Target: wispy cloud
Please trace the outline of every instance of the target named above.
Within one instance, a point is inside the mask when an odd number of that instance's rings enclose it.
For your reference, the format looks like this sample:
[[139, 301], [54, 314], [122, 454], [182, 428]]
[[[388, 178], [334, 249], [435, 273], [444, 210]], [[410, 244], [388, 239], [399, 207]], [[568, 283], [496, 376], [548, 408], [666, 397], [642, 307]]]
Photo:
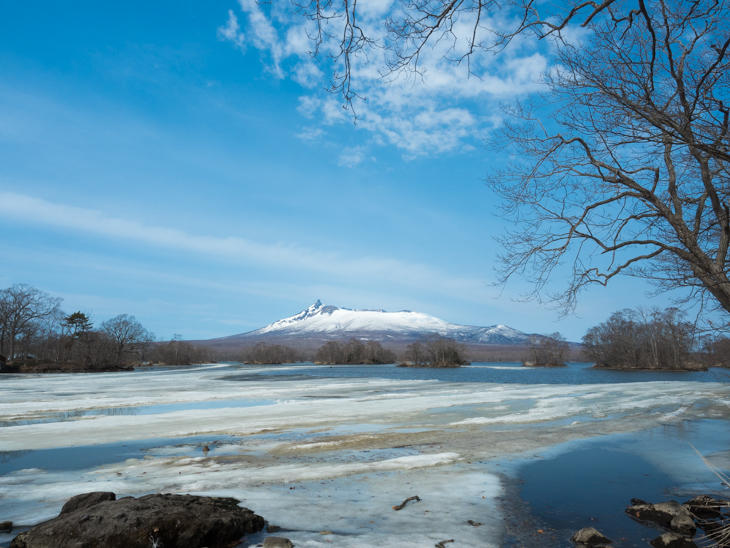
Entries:
[[239, 0], [239, 4], [242, 11], [247, 15], [250, 32], [250, 40], [257, 49], [266, 51], [270, 54], [272, 61], [271, 71], [280, 78], [284, 78], [284, 73], [281, 67], [281, 61], [286, 53], [283, 44], [279, 38], [277, 30], [269, 19], [262, 10], [257, 0]]
[[245, 52], [245, 35], [240, 30], [240, 26], [237, 17], [233, 11], [234, 10], [228, 10], [228, 19], [225, 25], [218, 28], [218, 35], [220, 39], [232, 42], [235, 46]]
[[296, 135], [298, 139], [309, 142], [318, 140], [324, 133], [324, 129], [317, 127], [306, 127], [301, 129]]
[[[534, 41], [516, 40], [498, 56], [485, 54], [472, 57], [469, 63], [453, 62], [463, 53], [460, 49], [468, 42], [472, 28], [470, 21], [461, 18], [453, 28], [453, 39], [437, 41], [419, 54], [419, 73], [407, 72], [390, 73], [384, 77], [388, 51], [375, 49], [351, 59], [352, 85], [368, 100], [356, 103], [358, 126], [371, 134], [375, 143], [396, 146], [408, 158], [470, 149], [483, 140], [499, 121], [495, 114], [501, 102], [542, 89], [544, 75], [550, 68], [547, 55], [549, 44], [536, 46]], [[240, 7], [247, 18], [249, 41], [270, 60], [269, 69], [282, 78], [290, 78], [305, 87], [325, 89], [328, 83], [325, 74], [342, 73], [343, 68], [332, 62], [338, 51], [336, 26], [342, 22], [335, 17], [323, 22], [324, 43], [320, 45], [320, 56], [316, 59], [311, 56], [312, 43], [309, 37], [315, 34], [310, 20], [279, 5], [267, 14], [255, 0], [239, 0]], [[299, 112], [326, 125], [351, 122], [352, 118], [343, 110], [341, 98], [330, 93], [315, 91], [300, 98]], [[384, 38], [385, 19], [399, 7], [388, 0], [363, 3], [358, 23], [368, 36], [377, 40]], [[485, 40], [491, 29], [505, 28], [510, 22], [505, 19], [490, 18], [481, 21], [479, 27], [484, 35], [476, 38]]]
[[363, 147], [359, 146], [354, 147], [347, 147], [339, 154], [337, 163], [342, 167], [346, 167], [350, 168], [358, 166], [365, 158], [365, 153]]
[[101, 211], [52, 202], [24, 194], [0, 192], [0, 218], [80, 232], [87, 235], [159, 247], [209, 257], [214, 257], [240, 264], [251, 264], [289, 270], [299, 270], [345, 281], [352, 286], [375, 283], [386, 284], [393, 287], [419, 288], [437, 294], [489, 303], [495, 295], [483, 279], [465, 277], [446, 272], [427, 264], [412, 263], [387, 257], [369, 256], [346, 257], [289, 243], [259, 242], [238, 236], [220, 237], [190, 233], [174, 228], [152, 225], [133, 220], [110, 216]]

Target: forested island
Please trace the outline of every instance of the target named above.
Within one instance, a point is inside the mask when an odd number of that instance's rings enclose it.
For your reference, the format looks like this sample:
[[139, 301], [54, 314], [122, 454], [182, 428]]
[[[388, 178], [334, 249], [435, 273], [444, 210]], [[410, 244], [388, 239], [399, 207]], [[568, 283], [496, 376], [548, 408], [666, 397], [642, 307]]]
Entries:
[[644, 311], [627, 309], [613, 313], [608, 320], [590, 329], [583, 338], [583, 350], [588, 360], [595, 362], [595, 368], [618, 369], [657, 370], [705, 370], [710, 366], [730, 366], [730, 339], [723, 337], [708, 337], [702, 342], [697, 341], [698, 335], [693, 324], [682, 319], [682, 312], [675, 308], [663, 310]]
[[405, 356], [406, 360], [400, 363], [399, 366], [404, 367], [429, 367], [438, 368], [459, 367], [463, 365], [468, 365], [469, 361], [465, 358], [463, 349], [455, 341], [444, 338], [434, 338], [422, 343], [416, 342], [408, 346]]
[[523, 361], [523, 366], [530, 367], [564, 367], [570, 351], [570, 346], [560, 333], [556, 332], [546, 336], [531, 336], [529, 343], [529, 349], [526, 357]]

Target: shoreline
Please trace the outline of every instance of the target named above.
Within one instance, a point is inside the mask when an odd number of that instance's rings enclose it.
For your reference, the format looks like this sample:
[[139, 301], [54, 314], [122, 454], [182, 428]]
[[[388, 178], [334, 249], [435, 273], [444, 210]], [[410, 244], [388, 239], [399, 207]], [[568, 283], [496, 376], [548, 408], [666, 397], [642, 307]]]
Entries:
[[505, 473], [496, 473], [502, 485], [503, 491], [496, 499], [499, 508], [502, 515], [503, 529], [499, 545], [503, 548], [518, 548], [543, 545], [548, 546], [560, 546], [566, 539], [562, 538], [558, 530], [551, 528], [549, 524], [537, 516], [532, 509], [530, 504], [521, 498], [520, 493], [523, 481], [517, 477], [513, 477]]
[[[657, 526], [641, 523], [630, 518], [625, 511], [634, 498], [656, 503], [673, 500], [682, 503], [699, 495], [709, 495], [724, 499], [730, 498], [730, 489], [725, 488], [690, 447], [703, 440], [704, 452], [724, 470], [728, 467], [726, 453], [730, 435], [723, 428], [723, 420], [699, 419], [637, 431], [569, 441], [523, 455], [494, 462], [492, 468], [508, 469], [498, 473], [505, 492], [499, 499], [504, 518], [505, 531], [502, 546], [572, 546], [570, 539], [573, 534], [584, 527], [594, 527], [611, 539], [615, 547], [643, 547], [666, 531]], [[682, 458], [666, 463], [651, 457], [664, 454], [665, 447], [687, 443], [687, 450]], [[704, 534], [700, 530], [695, 538]]]

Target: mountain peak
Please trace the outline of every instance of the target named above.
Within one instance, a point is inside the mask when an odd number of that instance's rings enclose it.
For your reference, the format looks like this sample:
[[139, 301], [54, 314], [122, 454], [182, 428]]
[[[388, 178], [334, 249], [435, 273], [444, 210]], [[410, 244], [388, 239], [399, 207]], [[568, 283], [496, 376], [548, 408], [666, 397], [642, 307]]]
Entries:
[[353, 337], [387, 341], [392, 340], [418, 340], [432, 336], [450, 337], [460, 342], [471, 343], [511, 344], [522, 343], [528, 339], [526, 334], [502, 325], [487, 327], [481, 327], [452, 324], [431, 315], [410, 311], [388, 312], [384, 310], [356, 310], [323, 304], [318, 298], [313, 304], [295, 315], [279, 320], [262, 328], [244, 335], [254, 337], [268, 336], [289, 337], [314, 337], [335, 339]]

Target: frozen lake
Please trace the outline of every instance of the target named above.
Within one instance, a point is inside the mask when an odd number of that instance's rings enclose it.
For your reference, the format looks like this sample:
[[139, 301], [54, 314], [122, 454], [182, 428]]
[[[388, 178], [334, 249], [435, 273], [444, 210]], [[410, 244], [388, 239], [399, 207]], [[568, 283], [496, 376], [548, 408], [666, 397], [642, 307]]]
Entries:
[[[610, 488], [611, 496], [620, 501], [625, 489], [642, 490], [625, 496], [636, 496], [718, 491], [717, 481], [694, 452], [693, 445], [720, 468], [730, 469], [730, 369], [693, 373], [600, 372], [580, 363], [559, 369], [532, 369], [513, 364], [480, 364], [457, 369], [437, 370], [371, 366], [248, 366], [225, 364], [116, 373], [52, 375], [5, 375], [0, 378], [0, 519], [27, 525], [55, 516], [68, 496], [98, 489], [124, 495], [166, 492], [232, 496], [283, 529], [281, 533], [299, 546], [431, 546], [444, 539], [455, 539], [449, 546], [500, 546], [509, 542], [508, 511], [500, 502], [511, 477], [521, 477], [530, 484], [521, 490], [537, 517], [556, 527], [558, 537], [581, 520], [586, 501], [561, 506], [545, 490], [572, 492], [603, 474], [647, 477], [646, 469], [659, 471], [654, 479]], [[423, 499], [396, 513], [390, 508], [413, 494]], [[0, 546], [11, 539], [0, 535]], [[260, 536], [247, 539], [255, 546]]]

